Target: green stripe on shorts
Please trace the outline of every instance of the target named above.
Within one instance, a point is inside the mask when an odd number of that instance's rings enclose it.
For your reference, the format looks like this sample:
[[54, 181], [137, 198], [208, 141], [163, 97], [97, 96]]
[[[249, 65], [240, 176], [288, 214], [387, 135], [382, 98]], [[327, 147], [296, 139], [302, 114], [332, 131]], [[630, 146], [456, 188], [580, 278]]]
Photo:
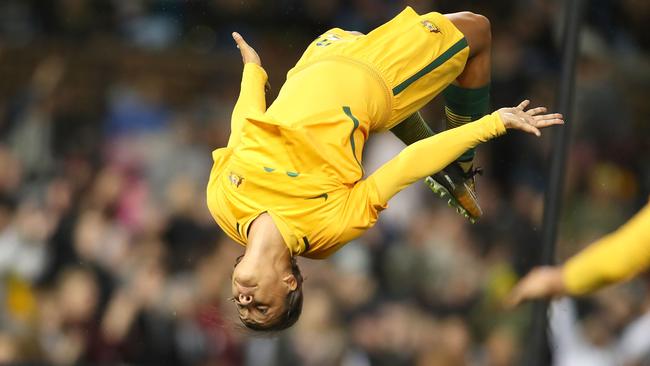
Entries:
[[443, 53], [422, 69], [412, 76], [392, 89], [393, 95], [397, 95], [413, 83], [428, 73], [432, 71], [450, 59], [454, 56], [459, 52], [468, 46], [466, 39], [462, 38]]

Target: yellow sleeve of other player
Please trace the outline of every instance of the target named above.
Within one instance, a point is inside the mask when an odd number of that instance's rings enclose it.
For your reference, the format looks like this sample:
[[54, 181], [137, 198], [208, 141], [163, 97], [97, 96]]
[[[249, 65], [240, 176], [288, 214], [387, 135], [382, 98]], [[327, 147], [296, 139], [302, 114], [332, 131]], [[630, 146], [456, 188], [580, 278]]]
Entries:
[[417, 142], [408, 146], [394, 158], [382, 166], [367, 179], [373, 180], [377, 188], [379, 198], [384, 204], [398, 192], [415, 182], [439, 171], [455, 160], [467, 150], [481, 143], [505, 133], [506, 129], [497, 111], [474, 122], [452, 129], [443, 132]]
[[650, 204], [648, 204], [628, 222], [616, 231], [604, 237], [588, 247], [580, 253], [572, 258], [564, 265], [563, 276], [567, 292], [573, 295], [579, 295], [588, 293], [606, 285], [627, 280], [650, 267]]
[[255, 113], [263, 113], [266, 111], [265, 88], [266, 82], [268, 77], [264, 69], [260, 66], [254, 63], [248, 63], [244, 64], [240, 93], [232, 114], [231, 123], [231, 132], [227, 147], [234, 147], [239, 143], [240, 139], [242, 125], [247, 115]]

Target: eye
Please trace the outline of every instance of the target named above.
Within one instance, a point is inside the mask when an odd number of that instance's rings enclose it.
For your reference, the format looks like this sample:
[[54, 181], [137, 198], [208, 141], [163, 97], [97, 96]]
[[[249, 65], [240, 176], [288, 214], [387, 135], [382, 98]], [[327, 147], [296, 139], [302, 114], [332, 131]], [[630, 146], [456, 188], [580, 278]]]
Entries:
[[264, 315], [267, 314], [268, 310], [268, 307], [266, 306], [258, 306], [257, 309], [260, 313]]

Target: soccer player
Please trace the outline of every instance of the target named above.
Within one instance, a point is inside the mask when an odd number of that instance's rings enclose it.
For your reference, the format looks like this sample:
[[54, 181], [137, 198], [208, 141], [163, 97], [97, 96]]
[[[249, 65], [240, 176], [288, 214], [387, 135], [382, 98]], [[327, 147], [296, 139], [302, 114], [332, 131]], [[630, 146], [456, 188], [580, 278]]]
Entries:
[[[527, 109], [528, 100], [513, 108], [504, 108], [481, 118], [487, 108], [487, 88], [490, 78], [490, 25], [485, 17], [467, 12], [447, 15], [432, 13], [420, 16], [408, 6], [399, 15], [366, 35], [334, 28], [311, 43], [294, 68], [290, 70], [276, 100], [266, 109], [264, 92], [267, 76], [256, 53], [238, 33], [232, 33], [244, 61], [241, 91], [232, 115], [230, 136], [227, 147], [213, 151], [214, 162], [207, 189], [207, 202], [213, 217], [226, 233], [246, 249], [233, 270], [232, 293], [242, 322], [253, 330], [280, 330], [291, 326], [299, 317], [302, 306], [302, 277], [295, 261], [296, 256], [323, 259], [373, 226], [390, 198], [405, 187], [438, 172], [460, 157], [467, 168], [472, 153], [465, 153], [480, 143], [505, 133], [507, 129], [518, 129], [540, 136], [539, 128], [563, 123], [561, 114], [547, 114], [544, 107]], [[363, 146], [370, 133], [390, 129], [409, 144], [401, 153], [365, 179], [361, 163]], [[446, 97], [451, 129], [434, 136], [416, 112], [443, 90]], [[459, 166], [461, 172], [453, 177], [445, 176], [454, 185], [462, 184], [473, 174]]]
[[567, 295], [584, 295], [610, 284], [625, 281], [650, 268], [650, 202], [629, 221], [619, 229], [597, 241], [570, 259], [563, 266], [547, 266], [535, 268], [518, 283], [512, 291], [507, 300], [507, 305], [513, 307], [525, 301]]

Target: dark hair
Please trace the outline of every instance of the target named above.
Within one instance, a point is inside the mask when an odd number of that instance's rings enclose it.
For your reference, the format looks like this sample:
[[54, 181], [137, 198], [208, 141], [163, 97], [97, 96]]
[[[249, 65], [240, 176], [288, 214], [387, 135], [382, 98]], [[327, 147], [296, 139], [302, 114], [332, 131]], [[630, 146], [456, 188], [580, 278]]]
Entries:
[[[249, 329], [256, 331], [269, 332], [276, 332], [284, 330], [294, 325], [300, 317], [302, 311], [303, 297], [302, 287], [303, 279], [295, 257], [290, 257], [292, 273], [296, 280], [297, 284], [296, 289], [288, 293], [285, 302], [285, 311], [272, 322], [268, 324], [261, 324], [254, 322], [244, 320], [240, 318], [241, 322]], [[237, 265], [243, 256], [238, 257], [235, 266]]]

